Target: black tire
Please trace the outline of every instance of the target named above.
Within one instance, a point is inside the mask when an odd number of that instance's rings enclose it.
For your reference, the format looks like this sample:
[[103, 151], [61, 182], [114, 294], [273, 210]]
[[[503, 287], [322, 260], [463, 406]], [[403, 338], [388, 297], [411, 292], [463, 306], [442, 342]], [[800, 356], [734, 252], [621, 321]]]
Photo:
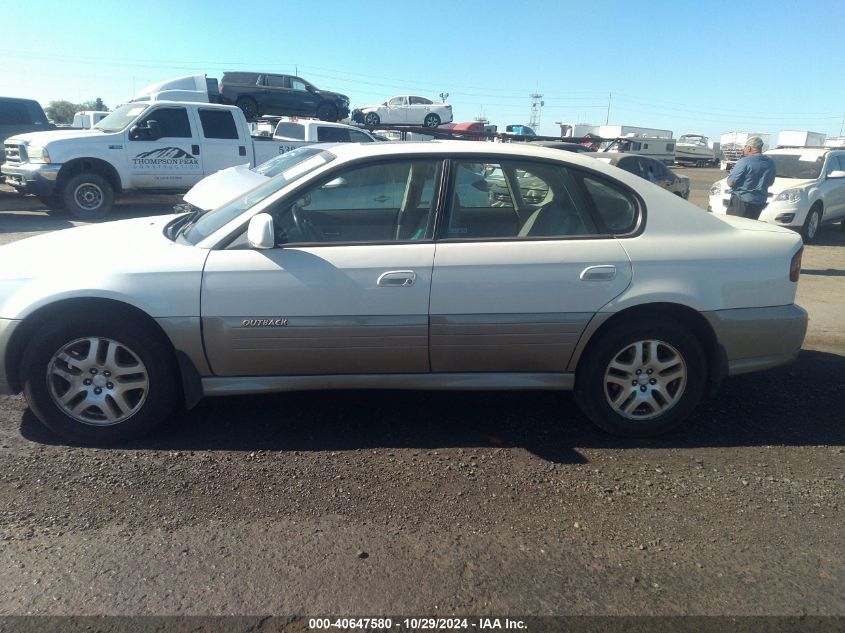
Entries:
[[[22, 374], [24, 378], [24, 393], [32, 411], [45, 426], [69, 441], [83, 444], [106, 445], [133, 439], [148, 433], [169, 417], [177, 397], [177, 377], [171, 352], [154, 329], [140, 320], [98, 313], [89, 317], [77, 316], [50, 323], [37, 333], [24, 355]], [[86, 365], [86, 359], [77, 360], [79, 366], [66, 365], [81, 380], [84, 376], [90, 386], [73, 386], [58, 373], [51, 373], [56, 356], [73, 342], [80, 341], [85, 350], [85, 338], [98, 341], [98, 349], [103, 355], [111, 348], [109, 341], [116, 343], [120, 349], [115, 354], [116, 363], [122, 367], [112, 375], [103, 370], [96, 377]], [[92, 402], [96, 398], [101, 401], [78, 411], [83, 420], [74, 418], [57, 403], [59, 396], [79, 394], [68, 402], [69, 406], [81, 397], [81, 402]], [[118, 396], [123, 378], [137, 380], [145, 375], [147, 383], [143, 393], [128, 386], [124, 391], [124, 399]], [[107, 405], [116, 422], [110, 424], [102, 413]], [[91, 366], [110, 367], [106, 358], [94, 361]], [[116, 402], [123, 408], [124, 419], [117, 413]], [[140, 366], [125, 362], [127, 358], [139, 360]], [[101, 385], [92, 380], [114, 380]], [[108, 399], [112, 392], [120, 399]], [[94, 396], [98, 384], [100, 389], [99, 395]], [[63, 394], [55, 395], [64, 388], [68, 390]]]
[[[706, 356], [698, 339], [686, 328], [672, 320], [654, 318], [621, 322], [612, 330], [601, 333], [601, 338], [588, 348], [578, 367], [576, 374], [575, 395], [576, 401], [586, 416], [596, 425], [609, 433], [632, 437], [649, 437], [667, 432], [684, 422], [698, 404], [704, 392], [707, 374]], [[636, 342], [654, 342], [655, 359], [644, 353], [647, 363], [634, 362]], [[621, 363], [620, 359], [632, 361], [630, 374], [625, 374], [611, 368], [611, 362]], [[663, 411], [658, 411], [646, 400], [650, 397]], [[632, 406], [627, 415], [615, 408], [624, 409], [629, 402]], [[656, 366], [663, 362], [674, 363], [661, 369]], [[665, 382], [660, 384], [660, 374], [664, 374]], [[611, 397], [617, 403], [616, 407], [610, 401]], [[682, 377], [672, 378], [677, 373]]]
[[253, 98], [241, 96], [236, 101], [236, 106], [241, 109], [246, 119], [249, 121], [256, 119], [259, 115], [258, 107], [256, 102]]
[[370, 112], [365, 114], [364, 119], [364, 124], [368, 126], [376, 126], [380, 124], [380, 118], [378, 114], [374, 112]]
[[423, 127], [435, 127], [439, 126], [441, 121], [440, 117], [437, 114], [431, 113], [424, 118]]
[[804, 243], [809, 244], [813, 242], [817, 239], [819, 229], [821, 228], [822, 216], [822, 208], [819, 203], [815, 203], [811, 208], [800, 231]]
[[114, 200], [114, 190], [108, 180], [99, 174], [91, 172], [86, 172], [72, 176], [62, 184], [60, 195], [64, 209], [77, 218], [85, 220], [95, 220], [103, 218], [111, 211]]
[[316, 117], [320, 120], [331, 122], [334, 122], [338, 120], [338, 112], [336, 106], [329, 103], [321, 103], [316, 110]]

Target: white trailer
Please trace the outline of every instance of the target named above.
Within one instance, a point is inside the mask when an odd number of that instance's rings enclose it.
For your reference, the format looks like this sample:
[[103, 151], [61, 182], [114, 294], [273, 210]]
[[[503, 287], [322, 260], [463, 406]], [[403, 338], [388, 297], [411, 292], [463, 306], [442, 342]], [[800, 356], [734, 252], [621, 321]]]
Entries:
[[794, 130], [785, 130], [779, 132], [777, 139], [777, 147], [823, 147], [826, 139], [826, 134], [817, 132]]
[[760, 132], [742, 131], [732, 131], [720, 134], [720, 149], [722, 157], [720, 161], [720, 167], [723, 171], [732, 169], [734, 165], [743, 155], [743, 149], [749, 137], [758, 136], [763, 140], [763, 151], [769, 150], [769, 134]]

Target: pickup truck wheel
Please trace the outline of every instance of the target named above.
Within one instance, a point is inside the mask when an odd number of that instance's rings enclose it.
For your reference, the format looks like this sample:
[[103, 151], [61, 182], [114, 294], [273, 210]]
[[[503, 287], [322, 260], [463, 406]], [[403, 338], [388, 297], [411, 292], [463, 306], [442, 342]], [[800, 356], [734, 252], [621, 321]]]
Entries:
[[37, 333], [24, 356], [22, 371], [24, 378], [24, 393], [33, 412], [44, 425], [67, 440], [87, 444], [110, 444], [145, 435], [168, 417], [176, 400], [176, 377], [170, 354], [155, 332], [143, 322], [130, 319], [119, 320], [100, 315], [92, 315], [87, 318], [77, 317], [49, 324]]
[[103, 177], [95, 173], [82, 173], [70, 177], [62, 186], [61, 197], [65, 209], [75, 217], [85, 220], [94, 220], [104, 218], [110, 211], [114, 201], [114, 192], [110, 183]]
[[328, 103], [324, 103], [317, 107], [316, 116], [320, 120], [332, 122], [337, 121], [338, 115], [337, 108], [333, 105]]
[[239, 97], [236, 102], [236, 106], [240, 108], [244, 114], [245, 118], [249, 121], [253, 120], [259, 116], [258, 107], [256, 101], [249, 97]]
[[365, 115], [364, 119], [364, 123], [368, 126], [375, 126], [379, 125], [380, 121], [379, 115], [374, 112], [370, 112]]
[[575, 398], [584, 413], [599, 427], [613, 434], [637, 437], [658, 435], [674, 428], [686, 419], [701, 399], [706, 382], [707, 370], [704, 351], [699, 341], [691, 332], [675, 321], [653, 318], [620, 323], [618, 328], [604, 334], [587, 352], [576, 372]]
[[801, 235], [804, 242], [808, 244], [813, 242], [816, 238], [822, 221], [822, 207], [817, 203], [811, 207], [801, 231]]
[[423, 127], [436, 127], [440, 125], [441, 119], [437, 114], [431, 113], [424, 118]]

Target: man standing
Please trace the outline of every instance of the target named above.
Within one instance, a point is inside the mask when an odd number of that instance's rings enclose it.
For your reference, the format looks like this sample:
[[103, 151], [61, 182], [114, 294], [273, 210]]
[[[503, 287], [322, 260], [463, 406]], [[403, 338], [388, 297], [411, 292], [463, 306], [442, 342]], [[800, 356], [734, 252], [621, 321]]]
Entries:
[[758, 219], [761, 212], [767, 203], [768, 188], [773, 184], [776, 170], [774, 161], [769, 157], [762, 154], [763, 140], [756, 135], [748, 138], [743, 150], [743, 157], [735, 165], [727, 179], [727, 184], [732, 190], [732, 194], [728, 213], [753, 219]]

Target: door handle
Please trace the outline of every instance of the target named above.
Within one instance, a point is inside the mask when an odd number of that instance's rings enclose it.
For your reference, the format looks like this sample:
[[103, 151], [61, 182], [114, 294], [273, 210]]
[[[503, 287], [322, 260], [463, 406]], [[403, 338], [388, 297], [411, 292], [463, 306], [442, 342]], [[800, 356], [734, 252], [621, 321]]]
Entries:
[[244, 146], [239, 146], [239, 156], [246, 156], [246, 147]]
[[198, 144], [194, 144], [193, 146], [192, 144], [192, 150], [191, 150], [193, 155], [199, 155], [200, 153], [200, 147]]
[[392, 271], [386, 272], [380, 275], [377, 281], [377, 285], [383, 287], [409, 287], [413, 285], [416, 279], [415, 271], [405, 270], [403, 271]]
[[381, 202], [387, 201], [389, 198], [389, 196], [383, 194], [373, 198], [374, 201]]
[[581, 272], [580, 277], [581, 281], [607, 281], [612, 280], [615, 278], [617, 271], [616, 266], [612, 265], [599, 265], [586, 268]]

